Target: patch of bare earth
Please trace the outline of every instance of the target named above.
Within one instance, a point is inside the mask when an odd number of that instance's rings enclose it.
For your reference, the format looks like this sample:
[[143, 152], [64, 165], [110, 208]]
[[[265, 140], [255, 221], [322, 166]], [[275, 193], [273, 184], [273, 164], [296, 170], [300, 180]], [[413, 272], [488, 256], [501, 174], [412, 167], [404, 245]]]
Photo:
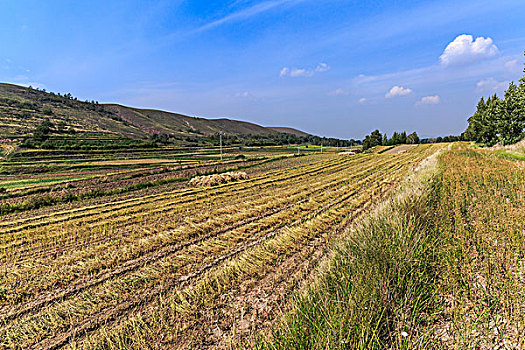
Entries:
[[383, 154], [398, 154], [403, 153], [418, 145], [401, 145], [396, 147], [395, 147], [384, 152], [381, 153]]

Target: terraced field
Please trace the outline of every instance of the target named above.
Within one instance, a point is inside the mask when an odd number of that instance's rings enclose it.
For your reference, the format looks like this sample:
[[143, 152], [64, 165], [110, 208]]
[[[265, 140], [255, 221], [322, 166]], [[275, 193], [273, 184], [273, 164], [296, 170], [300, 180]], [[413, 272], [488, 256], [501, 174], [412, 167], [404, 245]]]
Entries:
[[437, 146], [416, 146], [402, 154], [316, 155], [283, 159], [276, 162], [259, 164], [250, 168], [250, 179], [208, 188], [166, 185], [161, 191], [143, 192], [139, 195], [123, 198], [108, 197], [103, 201], [45, 212], [3, 217], [0, 226], [0, 347], [17, 349], [102, 348], [190, 348], [225, 347], [271, 326], [277, 320], [295, 292], [313, 276], [316, 267], [326, 254], [331, 242], [337, 238], [376, 202], [390, 193], [418, 163], [436, 151]]

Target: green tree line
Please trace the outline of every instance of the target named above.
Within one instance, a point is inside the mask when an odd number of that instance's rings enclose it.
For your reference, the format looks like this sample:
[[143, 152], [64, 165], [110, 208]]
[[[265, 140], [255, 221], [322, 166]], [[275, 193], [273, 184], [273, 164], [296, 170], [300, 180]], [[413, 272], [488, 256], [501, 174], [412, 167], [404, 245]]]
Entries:
[[385, 146], [389, 146], [403, 144], [420, 144], [420, 139], [415, 130], [412, 134], [407, 135], [406, 131], [398, 132], [394, 132], [390, 139], [385, 132], [384, 136], [380, 131], [376, 129], [371, 134], [366, 136], [362, 143], [363, 147], [363, 151], [373, 147], [382, 145]]
[[478, 103], [476, 111], [468, 120], [469, 125], [466, 130], [462, 135], [463, 139], [482, 143], [486, 145], [493, 145], [497, 143], [506, 144], [512, 144], [517, 142], [525, 137], [525, 76], [520, 79], [518, 86], [513, 82], [511, 82], [502, 99], [495, 94], [487, 98], [486, 100], [482, 97]]

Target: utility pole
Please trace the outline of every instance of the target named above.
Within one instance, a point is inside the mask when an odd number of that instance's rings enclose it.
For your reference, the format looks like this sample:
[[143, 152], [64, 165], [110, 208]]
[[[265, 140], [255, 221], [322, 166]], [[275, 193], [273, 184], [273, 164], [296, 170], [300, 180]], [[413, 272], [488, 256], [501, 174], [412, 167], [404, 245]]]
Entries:
[[321, 142], [321, 153], [323, 153], [323, 145]]
[[222, 145], [222, 134], [224, 133], [220, 132], [219, 131], [220, 139], [220, 159], [222, 162], [223, 158]]

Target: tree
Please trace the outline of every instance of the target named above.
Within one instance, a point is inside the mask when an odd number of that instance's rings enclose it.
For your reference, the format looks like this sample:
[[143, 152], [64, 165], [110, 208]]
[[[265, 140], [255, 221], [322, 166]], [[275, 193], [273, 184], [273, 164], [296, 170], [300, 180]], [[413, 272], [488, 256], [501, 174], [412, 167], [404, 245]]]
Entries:
[[409, 144], [419, 144], [420, 142], [420, 140], [416, 132], [415, 131], [407, 136], [406, 137], [406, 143]]
[[57, 125], [57, 132], [60, 133], [65, 133], [66, 131], [66, 125], [64, 121], [60, 121]]
[[38, 125], [33, 134], [33, 139], [40, 142], [44, 141], [48, 139], [53, 127], [54, 127], [53, 123], [50, 122], [49, 118], [45, 118], [40, 125]]
[[520, 84], [517, 86], [514, 82], [510, 83], [508, 88], [505, 92], [503, 100], [496, 95], [491, 96], [485, 102], [482, 97], [478, 103], [476, 111], [468, 120], [469, 125], [462, 135], [463, 139], [479, 142], [490, 145], [500, 142], [503, 144], [509, 144], [514, 143], [524, 138], [525, 122], [525, 76], [520, 79]]
[[479, 102], [478, 101], [476, 112], [472, 116], [467, 119], [469, 124], [466, 130], [463, 134], [463, 139], [473, 141], [478, 141], [479, 136], [482, 128], [481, 120], [481, 116], [484, 112], [486, 108], [485, 100], [482, 96]]
[[379, 130], [375, 129], [371, 134], [366, 136], [363, 142], [363, 150], [367, 150], [368, 149], [382, 144], [383, 138], [383, 137]]
[[511, 144], [520, 140], [525, 126], [525, 107], [522, 102], [524, 100], [520, 98], [520, 92], [518, 87], [512, 81], [505, 93], [505, 98], [496, 106], [499, 117], [497, 127], [497, 131], [500, 136], [500, 141], [504, 144]]
[[400, 135], [400, 144], [406, 144], [407, 142], [407, 136], [406, 131], [403, 131]]

